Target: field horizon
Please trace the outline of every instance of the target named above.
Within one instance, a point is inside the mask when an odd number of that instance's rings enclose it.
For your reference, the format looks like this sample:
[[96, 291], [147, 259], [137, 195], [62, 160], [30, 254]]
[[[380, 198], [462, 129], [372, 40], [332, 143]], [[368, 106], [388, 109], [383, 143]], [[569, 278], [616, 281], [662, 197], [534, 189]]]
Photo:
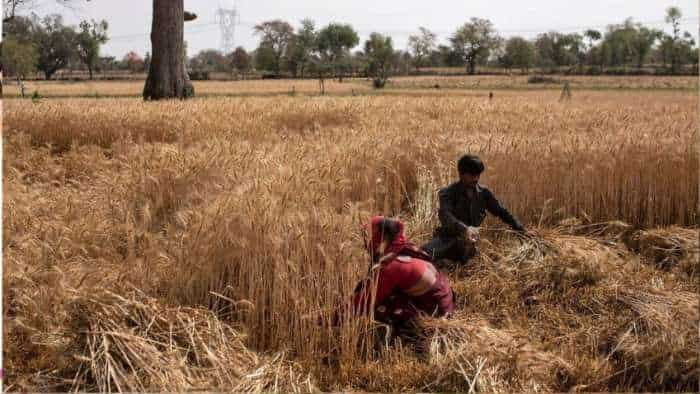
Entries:
[[[370, 78], [344, 78], [342, 83], [335, 79], [326, 79], [325, 95], [334, 96], [372, 96], [416, 94], [420, 95], [481, 94], [493, 91], [501, 93], [510, 91], [521, 92], [549, 90], [561, 90], [567, 81], [575, 95], [579, 91], [608, 91], [613, 92], [642, 91], [681, 91], [687, 93], [697, 93], [699, 79], [695, 76], [594, 76], [544, 75], [541, 82], [531, 83], [532, 75], [515, 75], [436, 76], [400, 76], [389, 79], [385, 89], [373, 89]], [[283, 95], [292, 96], [315, 96], [320, 95], [318, 79], [308, 78], [306, 79], [293, 79], [218, 81], [193, 81], [196, 97], [231, 97], [242, 96], [246, 97]], [[115, 80], [111, 81], [97, 80], [72, 81], [52, 80], [50, 81], [24, 81], [26, 98], [30, 98], [36, 93], [41, 98], [105, 98], [142, 97], [144, 80]], [[14, 80], [4, 86], [4, 99], [19, 99], [22, 91]]]

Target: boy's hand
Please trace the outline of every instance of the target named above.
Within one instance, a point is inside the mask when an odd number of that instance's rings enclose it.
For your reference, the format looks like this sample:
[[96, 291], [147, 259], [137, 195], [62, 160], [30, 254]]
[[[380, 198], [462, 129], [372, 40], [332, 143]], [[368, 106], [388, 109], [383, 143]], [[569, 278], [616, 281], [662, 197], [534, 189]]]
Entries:
[[479, 242], [480, 238], [479, 228], [470, 226], [466, 228], [465, 234], [465, 238], [470, 241], [474, 243], [475, 243]]

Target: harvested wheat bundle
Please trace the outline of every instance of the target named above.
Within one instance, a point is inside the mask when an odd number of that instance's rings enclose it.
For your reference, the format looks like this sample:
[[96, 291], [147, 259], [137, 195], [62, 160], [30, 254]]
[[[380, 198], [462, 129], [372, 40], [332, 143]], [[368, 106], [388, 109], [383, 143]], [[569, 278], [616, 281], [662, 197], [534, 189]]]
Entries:
[[580, 236], [553, 236], [552, 242], [555, 246], [557, 252], [556, 259], [559, 263], [572, 269], [577, 269], [583, 271], [588, 271], [597, 277], [591, 279], [591, 283], [597, 283], [603, 276], [615, 273], [625, 264], [626, 251], [613, 244], [604, 244], [592, 239]]
[[453, 391], [512, 391], [516, 390], [531, 391], [544, 391], [562, 389], [566, 384], [571, 366], [561, 358], [551, 353], [538, 350], [528, 343], [526, 336], [511, 330], [504, 330], [493, 328], [484, 320], [464, 319], [447, 320], [443, 319], [423, 318], [417, 322], [418, 331], [429, 362], [433, 367], [434, 379], [423, 388], [431, 390], [437, 387]]
[[607, 276], [612, 274], [625, 264], [623, 257], [624, 251], [600, 243], [595, 240], [579, 236], [565, 235], [555, 231], [524, 239], [518, 247], [508, 249], [508, 253], [503, 256], [500, 265], [519, 283], [518, 287], [525, 298], [540, 294], [561, 301], [571, 300], [570, 291], [580, 288], [594, 286]]
[[[629, 252], [622, 245], [603, 243], [596, 239], [567, 235], [555, 231], [542, 234], [535, 240], [526, 239], [516, 246], [504, 248], [508, 252], [490, 266], [480, 261], [475, 274], [478, 280], [466, 285], [468, 305], [471, 311], [500, 309], [500, 318], [516, 319], [525, 310], [528, 324], [538, 328], [537, 332], [557, 333], [556, 338], [542, 338], [554, 346], [569, 346], [577, 355], [566, 359], [574, 365], [571, 382], [579, 389], [644, 389], [652, 386], [658, 389], [697, 389], [697, 351], [698, 298], [695, 294], [678, 290], [684, 288], [671, 277], [643, 265], [635, 264]], [[653, 292], [654, 282], [668, 290]], [[498, 294], [495, 301], [479, 294]], [[518, 306], [514, 293], [520, 295], [522, 302]]]
[[69, 277], [55, 267], [25, 272], [19, 270], [15, 262], [9, 261], [13, 273], [4, 276], [9, 287], [3, 319], [8, 355], [5, 365], [13, 371], [7, 376], [7, 389], [13, 391], [168, 391], [210, 389], [245, 391], [311, 391], [314, 387], [308, 376], [299, 373], [300, 368], [288, 361], [280, 353], [272, 358], [260, 356], [246, 348], [243, 335], [227, 324], [222, 323], [210, 310], [195, 308], [167, 307], [137, 290], [121, 289], [122, 296], [109, 291], [76, 289], [67, 282]]
[[277, 392], [306, 393], [317, 392], [318, 390], [312, 380], [311, 376], [302, 372], [299, 366], [287, 360], [284, 354], [280, 353], [268, 360], [259, 364], [256, 368], [244, 376], [231, 388], [223, 387], [234, 392], [258, 393]]
[[679, 291], [673, 292], [664, 291], [646, 292], [622, 290], [618, 298], [619, 304], [634, 312], [634, 318], [620, 330], [608, 358], [617, 364], [617, 372], [610, 379], [612, 383], [638, 390], [683, 391], [698, 391], [698, 350], [699, 298], [697, 294]]
[[[459, 306], [481, 314], [489, 310], [489, 317], [501, 320], [519, 317], [538, 318], [535, 306], [545, 304], [549, 307], [562, 307], [579, 310], [587, 309], [589, 305], [597, 305], [600, 298], [605, 298], [600, 285], [612, 277], [616, 277], [625, 264], [626, 250], [606, 245], [595, 240], [579, 236], [564, 235], [557, 231], [547, 231], [534, 236], [521, 239], [506, 239], [489, 248], [487, 254], [483, 253], [470, 267], [470, 280], [454, 280], [453, 288], [458, 295]], [[540, 317], [547, 318], [551, 313], [546, 313]]]
[[163, 308], [155, 300], [136, 293], [125, 297], [106, 291], [95, 295], [76, 293], [72, 301], [72, 306], [76, 319], [88, 327], [83, 327], [86, 344], [85, 354], [80, 358], [82, 364], [73, 386], [73, 390], [126, 391], [166, 391], [187, 388], [232, 386], [253, 365], [258, 363], [257, 357], [243, 346], [243, 337], [231, 328], [220, 323], [210, 312], [186, 308]]
[[314, 389], [309, 378], [297, 373], [298, 369], [279, 355], [270, 360], [259, 356], [245, 347], [243, 336], [231, 327], [222, 323], [209, 310], [164, 306], [136, 290], [126, 297], [107, 291], [94, 294], [74, 293], [70, 304], [76, 322], [84, 326], [75, 328], [82, 331], [85, 349], [84, 354], [75, 358], [81, 362], [71, 388], [75, 391], [166, 391], [216, 389], [231, 389], [235, 391], [309, 391]]
[[627, 246], [632, 250], [640, 254], [653, 264], [662, 269], [669, 270], [678, 267], [690, 277], [700, 277], [700, 243], [698, 230], [676, 227], [656, 229], [642, 230], [636, 232], [626, 239]]
[[634, 228], [630, 225], [619, 220], [596, 223], [585, 223], [577, 218], [569, 218], [563, 220], [558, 223], [557, 229], [564, 233], [574, 235], [583, 235], [600, 238], [608, 240], [618, 240], [630, 233]]
[[430, 365], [415, 351], [414, 347], [405, 345], [403, 339], [395, 342], [392, 346], [384, 348], [381, 355], [378, 359], [360, 363], [354, 363], [344, 368], [344, 373], [353, 377], [348, 383], [348, 387], [344, 387], [342, 391], [379, 392], [405, 392], [414, 391], [426, 384], [426, 377], [431, 375], [434, 367]]

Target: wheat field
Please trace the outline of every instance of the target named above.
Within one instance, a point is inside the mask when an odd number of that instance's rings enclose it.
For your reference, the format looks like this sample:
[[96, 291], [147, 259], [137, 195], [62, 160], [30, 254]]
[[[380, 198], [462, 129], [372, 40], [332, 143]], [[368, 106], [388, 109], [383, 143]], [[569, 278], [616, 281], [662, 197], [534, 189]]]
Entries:
[[[545, 76], [543, 83], [529, 83], [529, 76], [514, 73], [509, 75], [448, 76], [402, 76], [391, 78], [384, 92], [371, 89], [371, 80], [367, 78], [344, 78], [342, 83], [335, 79], [325, 79], [325, 92], [329, 95], [359, 95], [394, 94], [405, 95], [412, 92], [422, 95], [466, 95], [481, 94], [479, 90], [497, 90], [508, 95], [510, 90], [560, 90], [566, 81], [574, 89], [595, 90], [644, 91], [667, 90], [671, 92], [681, 90], [698, 91], [698, 78], [690, 76], [657, 76], [651, 77], [629, 76]], [[33, 80], [24, 82], [26, 96], [31, 97], [35, 93], [41, 97], [58, 98], [84, 97], [97, 98], [141, 97], [145, 81], [136, 79], [128, 81], [122, 80], [106, 81], [102, 80], [56, 81]], [[197, 96], [318, 95], [320, 91], [318, 79], [292, 79], [264, 80], [253, 80], [221, 81], [193, 81]], [[16, 81], [7, 81], [4, 87], [4, 97], [15, 98], [21, 96], [21, 90]]]
[[[282, 391], [539, 391], [698, 391], [698, 195], [697, 94], [680, 91], [576, 91], [572, 100], [559, 102], [559, 91], [500, 91], [493, 100], [478, 92], [462, 95], [310, 96], [212, 97], [173, 102], [145, 103], [135, 98], [6, 100], [3, 117], [3, 356], [7, 391], [181, 391], [185, 390]], [[437, 223], [436, 191], [456, 177], [455, 159], [468, 151], [482, 156], [488, 169], [481, 180], [533, 231], [527, 239], [518, 238], [493, 219], [485, 222], [481, 252], [469, 266], [447, 271], [457, 294], [459, 311], [453, 320], [423, 318], [418, 323], [416, 341], [378, 347], [374, 322], [367, 318], [334, 322], [334, 312], [341, 309], [369, 264], [357, 228], [374, 213], [404, 218], [411, 240], [426, 242]]]
[[524, 75], [515, 72], [504, 75], [450, 76], [439, 75], [435, 76], [426, 76], [404, 77], [392, 79], [388, 87], [393, 88], [401, 88], [424, 89], [428, 88], [455, 89], [560, 89], [564, 83], [568, 82], [573, 89], [598, 90], [625, 90], [629, 89], [644, 90], [677, 90], [681, 89], [697, 91], [698, 85], [698, 78], [693, 76], [657, 76], [651, 77], [629, 76], [606, 76], [546, 75], [540, 76], [541, 82], [537, 83], [532, 83], [533, 76]]
[[[24, 81], [26, 97], [31, 97], [35, 92], [41, 97], [65, 98], [78, 97], [105, 98], [124, 97], [141, 97], [143, 90], [144, 80], [126, 81], [122, 80], [108, 81], [52, 81], [36, 80], [38, 81]], [[197, 96], [250, 96], [311, 94], [316, 95], [320, 92], [319, 81], [315, 79], [297, 79], [263, 80], [254, 80], [222, 81], [193, 81]], [[324, 81], [326, 93], [334, 95], [350, 95], [354, 93], [366, 93], [371, 91], [371, 85], [365, 78], [345, 79], [341, 84], [337, 80], [329, 79]], [[22, 91], [16, 82], [10, 82], [5, 85], [5, 97], [19, 97]]]

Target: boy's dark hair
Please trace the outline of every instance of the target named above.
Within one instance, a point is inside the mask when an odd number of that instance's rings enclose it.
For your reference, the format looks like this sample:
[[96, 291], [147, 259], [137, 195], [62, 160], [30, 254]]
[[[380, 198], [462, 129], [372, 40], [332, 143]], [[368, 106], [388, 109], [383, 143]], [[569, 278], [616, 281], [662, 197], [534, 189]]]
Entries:
[[461, 157], [458, 162], [458, 171], [460, 175], [467, 174], [478, 175], [484, 172], [485, 168], [484, 164], [478, 156], [468, 154]]

